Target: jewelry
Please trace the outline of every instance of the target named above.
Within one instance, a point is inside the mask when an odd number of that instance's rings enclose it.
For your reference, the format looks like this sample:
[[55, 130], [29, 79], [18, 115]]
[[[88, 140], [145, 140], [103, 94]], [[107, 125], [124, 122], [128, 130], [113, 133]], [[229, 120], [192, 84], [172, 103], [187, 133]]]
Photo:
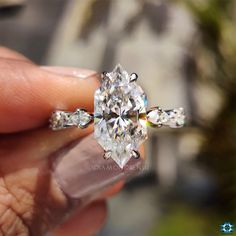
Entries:
[[102, 79], [100, 88], [97, 89], [94, 96], [94, 113], [90, 113], [83, 109], [78, 109], [72, 112], [62, 111], [57, 111], [53, 112], [50, 121], [50, 127], [54, 130], [59, 130], [71, 127], [78, 127], [82, 129], [94, 122], [94, 136], [104, 150], [104, 159], [112, 158], [122, 169], [131, 158], [132, 157], [137, 158], [141, 157], [138, 151], [139, 146], [147, 139], [147, 126], [158, 127], [167, 126], [171, 128], [179, 128], [184, 126], [185, 122], [185, 116], [183, 108], [179, 108], [171, 110], [164, 110], [159, 107], [154, 107], [147, 111], [147, 99], [146, 95], [140, 86], [136, 82], [138, 78], [137, 74], [133, 73], [130, 75], [118, 64], [113, 71], [109, 73], [106, 72], [102, 73]]

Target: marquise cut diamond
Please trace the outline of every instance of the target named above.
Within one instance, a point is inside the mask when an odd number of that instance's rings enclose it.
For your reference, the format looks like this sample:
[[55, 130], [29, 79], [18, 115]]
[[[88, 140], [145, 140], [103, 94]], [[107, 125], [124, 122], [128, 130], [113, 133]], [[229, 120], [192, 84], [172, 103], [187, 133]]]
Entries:
[[105, 74], [100, 88], [96, 90], [94, 102], [95, 107], [94, 114], [94, 130], [95, 137], [104, 150], [110, 153], [111, 157], [122, 169], [132, 156], [133, 151], [137, 151], [140, 145], [147, 137], [147, 130], [145, 117], [147, 104], [147, 100], [146, 95], [140, 87], [120, 65], [117, 65], [112, 72]]

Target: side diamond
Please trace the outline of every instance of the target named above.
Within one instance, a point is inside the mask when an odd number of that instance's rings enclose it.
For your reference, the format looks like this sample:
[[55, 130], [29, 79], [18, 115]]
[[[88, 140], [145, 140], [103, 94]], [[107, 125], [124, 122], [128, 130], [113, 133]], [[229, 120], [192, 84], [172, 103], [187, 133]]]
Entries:
[[156, 125], [160, 127], [165, 123], [167, 123], [168, 122], [170, 117], [169, 116], [166, 112], [159, 107], [155, 107], [157, 108], [152, 108], [147, 114], [147, 119], [151, 124]]
[[177, 108], [179, 109], [175, 109], [168, 112], [170, 118], [168, 124], [171, 128], [180, 128], [184, 126], [185, 125], [185, 121], [186, 117], [184, 111], [184, 109], [182, 108]]
[[147, 112], [147, 118], [148, 122], [152, 125], [156, 125], [160, 127], [162, 126], [162, 125], [171, 127], [172, 128], [180, 128], [184, 126], [186, 117], [185, 116], [184, 109], [182, 108], [180, 108], [172, 110], [165, 111], [158, 107], [154, 108], [151, 109], [151, 110]]
[[53, 112], [50, 120], [50, 127], [54, 130], [58, 130], [63, 129], [67, 127], [68, 127], [68, 122], [70, 115], [70, 113], [62, 111], [55, 111], [57, 112]]
[[77, 111], [75, 112], [77, 116], [77, 122], [78, 123], [74, 124], [81, 128], [86, 128], [89, 124], [93, 118], [92, 115], [91, 115], [87, 112], [86, 111], [81, 109], [77, 109]]
[[74, 112], [69, 112], [59, 111], [53, 112], [52, 116], [50, 120], [50, 127], [54, 130], [60, 130], [65, 128], [70, 127], [76, 126], [80, 128], [85, 128], [89, 125], [93, 118], [94, 117], [84, 110], [80, 109], [78, 109]]

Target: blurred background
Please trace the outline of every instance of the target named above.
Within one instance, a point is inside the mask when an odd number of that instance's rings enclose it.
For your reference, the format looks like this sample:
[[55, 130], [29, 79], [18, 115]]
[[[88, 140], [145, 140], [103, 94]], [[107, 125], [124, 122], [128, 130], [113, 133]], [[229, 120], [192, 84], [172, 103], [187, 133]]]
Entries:
[[122, 192], [109, 201], [109, 214], [106, 224], [97, 236], [221, 236], [220, 225], [227, 221], [236, 225], [236, 0], [230, 0], [33, 0], [0, 0], [0, 44], [19, 51], [36, 62], [42, 64], [83, 67], [99, 71], [111, 70], [119, 61], [127, 71], [139, 74], [139, 82], [147, 93], [150, 107], [158, 105], [164, 108], [185, 107], [189, 123], [184, 129], [178, 130], [163, 129], [157, 130], [149, 130], [149, 138], [146, 144], [147, 163], [142, 173], [128, 182]]

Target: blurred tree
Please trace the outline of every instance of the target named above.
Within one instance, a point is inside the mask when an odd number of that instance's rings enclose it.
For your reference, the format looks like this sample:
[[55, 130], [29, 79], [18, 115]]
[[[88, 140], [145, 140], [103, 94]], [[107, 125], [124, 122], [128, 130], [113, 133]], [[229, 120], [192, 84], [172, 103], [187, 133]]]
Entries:
[[228, 0], [224, 1], [220, 0], [172, 0], [177, 4], [185, 4], [192, 14], [198, 27], [198, 34], [191, 50], [191, 59], [195, 64], [192, 77], [198, 81], [207, 82], [219, 88], [225, 96], [225, 103], [216, 119], [210, 124], [206, 124], [202, 127], [206, 137], [205, 142], [198, 156], [198, 162], [209, 169], [217, 179], [218, 187], [214, 197], [207, 207], [193, 210], [193, 205], [182, 204], [173, 211], [169, 212], [166, 218], [159, 222], [150, 234], [161, 236], [171, 235], [180, 236], [189, 234], [199, 236], [211, 236], [222, 235], [220, 231], [220, 225], [226, 221], [236, 224], [236, 103], [236, 26], [236, 1], [232, 0]]
[[193, 49], [193, 57], [197, 67], [195, 78], [199, 80], [206, 80], [216, 84], [222, 90], [225, 95], [226, 101], [217, 119], [209, 126], [204, 128], [207, 140], [199, 156], [199, 162], [207, 166], [217, 178], [219, 187], [215, 197], [215, 202], [212, 201], [212, 213], [219, 215], [216, 223], [211, 221], [208, 223], [218, 225], [218, 222], [230, 221], [235, 224], [236, 222], [236, 140], [236, 87], [236, 42], [235, 38], [236, 34], [236, 19], [235, 15], [236, 5], [236, 1], [232, 0], [223, 1], [219, 0], [206, 0], [202, 1], [188, 0], [182, 0], [187, 5], [194, 16], [199, 29], [200, 40], [196, 48]]

